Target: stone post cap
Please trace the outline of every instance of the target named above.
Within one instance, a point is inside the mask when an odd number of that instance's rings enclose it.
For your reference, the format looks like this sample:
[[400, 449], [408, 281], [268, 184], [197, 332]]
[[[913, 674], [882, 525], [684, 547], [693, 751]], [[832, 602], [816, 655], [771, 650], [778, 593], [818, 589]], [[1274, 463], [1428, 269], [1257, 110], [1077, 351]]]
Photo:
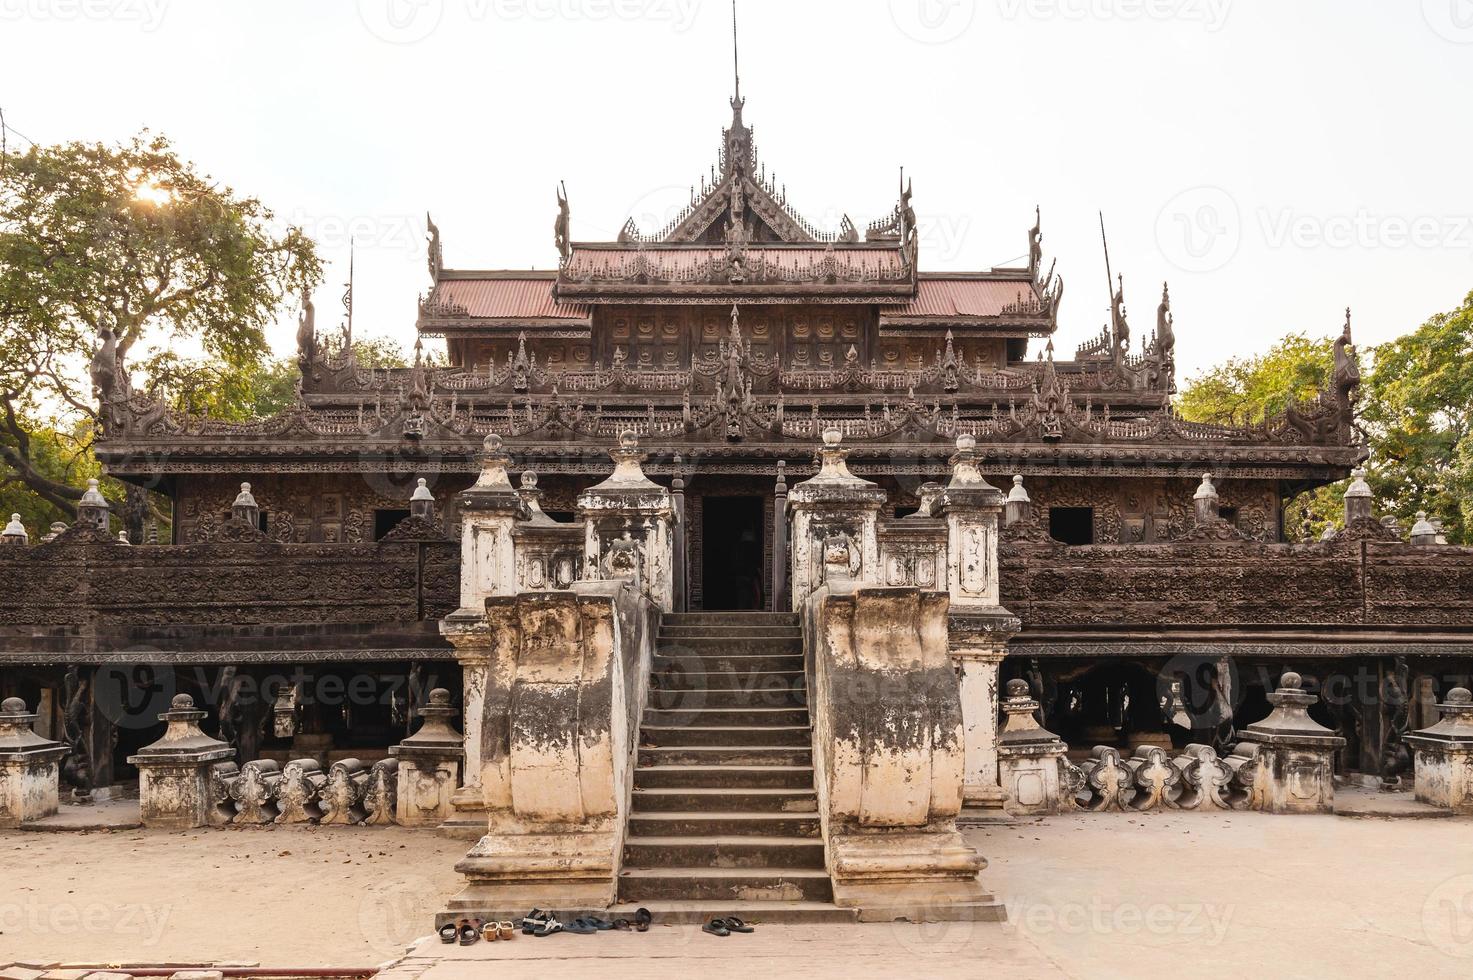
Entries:
[[1247, 727], [1244, 732], [1244, 738], [1261, 743], [1318, 748], [1340, 748], [1346, 740], [1310, 718], [1307, 712], [1308, 707], [1318, 701], [1318, 697], [1304, 690], [1301, 674], [1288, 670], [1282, 675], [1279, 688], [1266, 698], [1275, 708], [1268, 717]]
[[953, 469], [952, 477], [948, 484], [948, 489], [971, 489], [996, 490], [986, 480], [979, 470], [976, 449], [977, 442], [975, 436], [965, 433], [956, 436], [955, 444], [955, 453], [950, 457], [949, 462]]
[[28, 533], [21, 522], [19, 513], [13, 513], [8, 524], [0, 534], [0, 541], [6, 544], [17, 545], [24, 545], [28, 543]]
[[503, 450], [502, 437], [493, 431], [484, 438], [481, 456], [482, 470], [472, 490], [512, 490], [507, 470], [511, 458]]
[[36, 713], [29, 712], [24, 700], [13, 697], [0, 702], [0, 758], [5, 758], [9, 761], [57, 761], [70, 750], [64, 744], [37, 736], [31, 726], [38, 717]]
[[1344, 494], [1345, 498], [1368, 498], [1372, 496], [1372, 491], [1366, 479], [1367, 471], [1365, 467], [1356, 467], [1352, 472], [1352, 481]]
[[1194, 499], [1201, 499], [1218, 496], [1216, 488], [1212, 481], [1212, 474], [1208, 472], [1202, 474], [1201, 482], [1194, 495]]
[[1438, 704], [1441, 716], [1439, 721], [1428, 728], [1411, 733], [1406, 736], [1406, 741], [1418, 749], [1453, 749], [1464, 752], [1473, 752], [1473, 695], [1468, 688], [1457, 687], [1449, 691], [1445, 702]]
[[233, 508], [257, 508], [258, 505], [252, 493], [250, 482], [242, 482], [240, 485], [240, 491], [233, 503]]
[[537, 489], [539, 479], [538, 474], [533, 470], [529, 469], [522, 472], [520, 479], [520, 486], [523, 491], [532, 491]]
[[998, 736], [998, 750], [1001, 755], [1009, 757], [1061, 753], [1068, 748], [1058, 736], [1039, 725], [1034, 715], [1040, 703], [1032, 697], [1028, 682], [1020, 677], [1007, 682], [1002, 707], [1006, 717]]
[[1431, 544], [1436, 543], [1438, 530], [1428, 519], [1426, 511], [1417, 511], [1416, 520], [1410, 531], [1410, 539], [1412, 544]]
[[208, 712], [196, 708], [192, 696], [186, 693], [179, 693], [172, 698], [169, 710], [160, 714], [157, 719], [165, 722], [195, 720], [202, 719], [207, 716]]
[[415, 711], [424, 721], [415, 733], [389, 749], [391, 756], [412, 755], [449, 757], [462, 755], [464, 750], [464, 737], [449, 724], [449, 719], [457, 713], [457, 708], [452, 704], [449, 691], [443, 688], [434, 688], [429, 693], [427, 703]]
[[87, 483], [87, 488], [79, 502], [79, 506], [108, 508], [107, 500], [101, 495], [99, 488], [99, 481], [95, 478], [88, 478]]
[[37, 716], [28, 712], [25, 702], [21, 698], [13, 697], [0, 702], [0, 717], [7, 720], [24, 719], [33, 719]]
[[1017, 503], [1030, 503], [1031, 499], [1024, 486], [1024, 477], [1021, 475], [1014, 475], [1012, 479], [1013, 485], [1006, 498], [1008, 502]]
[[433, 501], [434, 498], [428, 487], [426, 478], [418, 478], [416, 487], [411, 496], [411, 502], [420, 501]]

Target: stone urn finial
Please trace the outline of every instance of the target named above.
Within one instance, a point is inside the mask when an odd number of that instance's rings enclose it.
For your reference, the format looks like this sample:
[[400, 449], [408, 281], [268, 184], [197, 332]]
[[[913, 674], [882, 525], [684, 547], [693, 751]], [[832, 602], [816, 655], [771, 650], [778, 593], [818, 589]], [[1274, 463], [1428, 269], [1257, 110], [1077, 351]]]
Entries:
[[512, 491], [512, 487], [507, 468], [511, 458], [503, 450], [503, 441], [499, 434], [492, 432], [485, 437], [481, 454], [482, 470], [473, 489], [484, 490]]
[[1437, 528], [1430, 522], [1426, 511], [1417, 511], [1416, 520], [1410, 531], [1410, 543], [1414, 545], [1423, 546], [1433, 545], [1437, 543]]
[[948, 485], [949, 489], [968, 489], [995, 490], [985, 479], [979, 469], [979, 455], [976, 450], [977, 441], [974, 435], [964, 433], [955, 438], [955, 454], [949, 460], [953, 470], [952, 477]]
[[80, 500], [77, 509], [78, 524], [91, 526], [105, 533], [108, 529], [110, 508], [106, 500], [100, 493], [98, 479], [92, 478], [87, 481], [87, 488]]
[[8, 524], [0, 534], [0, 545], [25, 547], [28, 543], [28, 533], [21, 522], [19, 513], [13, 513]]
[[232, 519], [246, 524], [253, 528], [259, 527], [259, 506], [252, 492], [251, 483], [242, 481], [239, 493], [232, 503], [231, 512]]
[[1348, 529], [1355, 521], [1371, 519], [1373, 507], [1373, 492], [1366, 479], [1367, 471], [1362, 465], [1352, 471], [1353, 480], [1344, 494], [1344, 504], [1345, 522]]
[[435, 499], [428, 487], [428, 480], [422, 477], [417, 479], [417, 483], [410, 499], [410, 513], [412, 517], [417, 517], [426, 520], [433, 520], [435, 512]]

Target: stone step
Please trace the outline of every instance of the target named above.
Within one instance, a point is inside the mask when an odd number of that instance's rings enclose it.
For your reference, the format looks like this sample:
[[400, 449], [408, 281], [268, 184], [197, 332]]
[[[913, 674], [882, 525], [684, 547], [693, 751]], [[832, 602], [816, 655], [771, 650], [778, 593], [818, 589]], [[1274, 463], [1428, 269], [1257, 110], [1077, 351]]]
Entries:
[[818, 814], [791, 814], [748, 811], [660, 811], [630, 814], [628, 834], [639, 837], [672, 837], [779, 836], [793, 838], [819, 839], [820, 827]]
[[808, 814], [817, 812], [817, 796], [813, 789], [730, 786], [726, 787], [691, 787], [635, 788], [632, 794], [632, 806], [635, 813], [662, 811], [754, 811]]
[[828, 873], [822, 869], [804, 868], [766, 868], [762, 869], [693, 867], [689, 868], [627, 868], [619, 875], [619, 898], [628, 902], [665, 899], [723, 901], [803, 901], [826, 902], [832, 900], [832, 887]]
[[740, 744], [722, 745], [697, 745], [642, 747], [638, 748], [637, 763], [638, 767], [657, 766], [745, 766], [812, 767], [811, 743], [802, 747]]
[[[700, 664], [675, 664], [671, 670], [663, 672], [656, 671], [657, 676], [652, 677], [652, 689], [679, 691], [704, 689], [746, 692], [806, 688], [806, 676], [799, 659], [792, 669], [778, 670], [727, 671], [710, 669]], [[686, 669], [688, 665], [696, 669]]]
[[688, 657], [766, 655], [784, 654], [801, 657], [803, 652], [801, 638], [766, 635], [739, 636], [722, 635], [718, 636], [672, 638], [658, 637], [654, 650], [657, 655], [669, 657]]
[[640, 747], [739, 746], [785, 746], [806, 747], [811, 745], [811, 727], [806, 725], [768, 726], [710, 726], [680, 725], [662, 726], [643, 724], [640, 730]]
[[768, 765], [642, 765], [637, 767], [634, 776], [634, 789], [679, 788], [735, 788], [744, 789], [763, 788], [812, 790], [814, 772], [810, 766]]
[[770, 707], [755, 706], [715, 707], [707, 706], [702, 698], [689, 696], [680, 699], [679, 705], [666, 708], [649, 707], [644, 714], [644, 725], [658, 728], [689, 726], [701, 727], [716, 726], [745, 726], [762, 727], [785, 726], [809, 726], [808, 708], [800, 706]]
[[646, 907], [651, 913], [655, 924], [685, 925], [705, 923], [712, 918], [734, 915], [751, 924], [764, 925], [834, 924], [858, 922], [858, 909], [840, 908], [827, 902], [763, 902], [737, 901], [718, 903], [694, 901], [652, 901], [642, 903], [620, 903], [607, 912], [610, 918], [632, 918], [638, 907]]
[[752, 835], [714, 838], [692, 837], [630, 837], [625, 840], [624, 863], [626, 867], [649, 868], [695, 867], [756, 868], [776, 867], [785, 868], [824, 869], [823, 840], [799, 839], [781, 836], [768, 837]]
[[665, 622], [659, 629], [658, 636], [662, 638], [681, 639], [689, 638], [722, 637], [774, 636], [801, 641], [802, 633], [800, 627], [786, 627], [766, 624], [752, 625], [674, 625]]
[[742, 654], [714, 653], [710, 656], [698, 655], [669, 655], [664, 651], [656, 651], [651, 664], [651, 672], [662, 675], [676, 675], [682, 684], [697, 685], [699, 680], [720, 674], [733, 674], [746, 679], [749, 684], [761, 684], [763, 676], [775, 672], [788, 673], [804, 671], [804, 661], [802, 655], [784, 654]]
[[787, 612], [776, 613], [763, 611], [699, 611], [700, 612], [665, 613], [661, 619], [662, 625], [697, 626], [724, 625], [740, 626], [763, 625], [779, 625], [791, 628], [801, 626], [799, 614]]
[[651, 689], [647, 711], [681, 710], [696, 708], [805, 708], [807, 704], [806, 684], [800, 678], [796, 686], [771, 686], [755, 690], [695, 688]]

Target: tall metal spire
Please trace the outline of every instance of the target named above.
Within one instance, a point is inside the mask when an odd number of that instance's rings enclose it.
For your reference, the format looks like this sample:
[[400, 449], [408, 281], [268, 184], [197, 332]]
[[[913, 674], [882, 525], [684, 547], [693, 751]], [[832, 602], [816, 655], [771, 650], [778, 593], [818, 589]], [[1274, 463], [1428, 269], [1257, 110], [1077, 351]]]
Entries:
[[734, 92], [733, 101], [734, 105], [741, 102], [740, 87], [739, 58], [737, 20], [737, 7], [736, 0], [732, 0], [732, 30], [733, 52], [734, 84]]

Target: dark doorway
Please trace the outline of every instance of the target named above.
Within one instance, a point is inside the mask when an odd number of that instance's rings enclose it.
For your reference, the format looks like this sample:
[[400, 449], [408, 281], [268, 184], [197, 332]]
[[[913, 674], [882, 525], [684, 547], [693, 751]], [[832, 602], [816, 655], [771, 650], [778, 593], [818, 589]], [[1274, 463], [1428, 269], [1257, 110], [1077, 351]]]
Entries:
[[762, 568], [763, 550], [762, 534], [763, 498], [754, 496], [708, 497], [702, 499], [703, 570], [703, 608], [710, 610], [758, 610], [764, 608]]
[[1051, 537], [1067, 545], [1093, 545], [1093, 507], [1051, 507], [1049, 511], [1049, 532]]

